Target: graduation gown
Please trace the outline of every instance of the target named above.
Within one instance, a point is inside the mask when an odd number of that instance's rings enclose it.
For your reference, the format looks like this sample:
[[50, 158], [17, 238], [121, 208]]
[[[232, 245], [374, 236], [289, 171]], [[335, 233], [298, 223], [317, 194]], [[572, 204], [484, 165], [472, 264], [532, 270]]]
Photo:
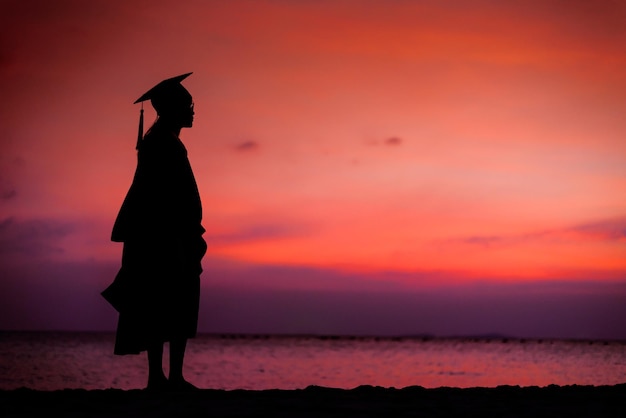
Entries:
[[147, 349], [149, 343], [170, 341], [177, 338], [193, 338], [196, 334], [199, 303], [201, 260], [206, 251], [206, 244], [202, 236], [205, 231], [201, 224], [202, 218], [202, 207], [195, 179], [184, 146], [177, 136], [156, 123], [141, 142], [138, 151], [138, 163], [132, 183], [115, 221], [111, 237], [112, 241], [124, 243], [121, 267], [112, 283], [101, 294], [119, 313], [114, 354], [136, 354]]

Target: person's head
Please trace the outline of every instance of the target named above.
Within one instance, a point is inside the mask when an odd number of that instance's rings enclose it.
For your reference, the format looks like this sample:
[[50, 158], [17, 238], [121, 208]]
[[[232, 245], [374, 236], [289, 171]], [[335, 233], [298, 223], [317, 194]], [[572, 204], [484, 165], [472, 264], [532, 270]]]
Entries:
[[164, 80], [159, 83], [144, 94], [133, 103], [138, 103], [149, 100], [156, 111], [160, 121], [169, 125], [174, 128], [191, 127], [193, 123], [194, 110], [192, 97], [188, 90], [180, 82], [188, 77], [191, 73], [187, 73]]
[[151, 98], [151, 103], [157, 113], [159, 119], [166, 123], [175, 127], [191, 127], [193, 124], [194, 106], [191, 94], [179, 83], [170, 83], [157, 94]]

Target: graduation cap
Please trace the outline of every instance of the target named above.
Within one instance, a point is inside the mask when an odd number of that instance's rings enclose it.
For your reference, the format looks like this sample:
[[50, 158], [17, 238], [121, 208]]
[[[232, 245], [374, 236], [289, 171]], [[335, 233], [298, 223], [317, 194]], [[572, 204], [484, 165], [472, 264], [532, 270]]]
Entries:
[[143, 101], [150, 100], [152, 105], [159, 115], [173, 108], [187, 100], [190, 100], [191, 96], [189, 92], [182, 86], [181, 81], [188, 77], [192, 72], [188, 73], [169, 78], [162, 81], [153, 87], [136, 100], [133, 104], [142, 103], [140, 114], [138, 137], [136, 148], [138, 149], [140, 143], [143, 137]]

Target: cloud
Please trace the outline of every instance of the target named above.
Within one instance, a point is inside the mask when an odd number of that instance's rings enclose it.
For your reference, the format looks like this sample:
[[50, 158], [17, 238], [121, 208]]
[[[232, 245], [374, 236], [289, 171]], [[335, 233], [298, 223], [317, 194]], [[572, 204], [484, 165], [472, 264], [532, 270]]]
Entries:
[[526, 242], [544, 240], [549, 240], [553, 242], [576, 241], [626, 241], [626, 217], [620, 218], [605, 219], [558, 229], [553, 229], [537, 231], [533, 231], [523, 234], [499, 235], [475, 235], [452, 240], [466, 244], [486, 247], [515, 245]]
[[450, 240], [450, 241], [473, 246], [479, 246], [485, 248], [500, 247], [516, 245], [524, 242], [538, 240], [548, 234], [548, 232], [532, 232], [534, 233], [522, 234], [500, 235], [474, 235]]
[[1, 278], [0, 283], [0, 329], [27, 330], [110, 330], [116, 322], [117, 317], [116, 312], [99, 293], [112, 282], [119, 268], [120, 261], [103, 261], [92, 260], [75, 261], [42, 259], [25, 263], [15, 263], [12, 257], [9, 261], [0, 263]]
[[260, 145], [258, 142], [250, 140], [239, 143], [235, 146], [235, 150], [238, 152], [248, 152], [255, 151], [259, 149]]
[[455, 284], [449, 286], [437, 279], [437, 286], [415, 286], [415, 282], [438, 273], [434, 272], [388, 272], [373, 274], [341, 271], [302, 266], [260, 265], [251, 264], [231, 265], [217, 259], [207, 259], [204, 264], [207, 281], [203, 281], [200, 324], [200, 329], [212, 332], [270, 333], [344, 335], [409, 335], [422, 334], [451, 335], [478, 335], [496, 333], [526, 337], [597, 338], [623, 338], [625, 327], [622, 318], [626, 308], [623, 303], [626, 287], [625, 276], [618, 282], [588, 280], [536, 281], [531, 283], [465, 282], [451, 279]]
[[394, 136], [389, 138], [384, 141], [384, 144], [390, 146], [396, 146], [401, 145], [402, 141], [402, 139]]
[[499, 236], [469, 236], [471, 237], [463, 238], [461, 241], [465, 243], [473, 245], [477, 245], [487, 247], [498, 244], [503, 241], [503, 237]]
[[[477, 282], [448, 285], [436, 279], [438, 286], [422, 288], [406, 281], [409, 277], [433, 276], [433, 272], [410, 273], [390, 272], [372, 274], [302, 266], [264, 265], [207, 257], [203, 263], [199, 332], [270, 334], [373, 335], [383, 336], [427, 334], [442, 335], [479, 335], [496, 333], [522, 337], [625, 339], [626, 306], [623, 302], [626, 294], [626, 275], [619, 281], [596, 280], [590, 275], [586, 281], [572, 280], [524, 283]], [[119, 267], [119, 261], [47, 261], [30, 263], [3, 273], [0, 283], [0, 329], [33, 330], [115, 330], [117, 312], [101, 297], [100, 292], [112, 281]]]
[[391, 136], [381, 141], [377, 139], [370, 139], [365, 141], [365, 144], [369, 146], [380, 146], [380, 145], [393, 147], [401, 145], [403, 143], [403, 139], [397, 136]]
[[237, 230], [228, 233], [218, 234], [207, 234], [206, 239], [209, 246], [222, 246], [261, 241], [280, 239], [297, 236], [301, 236], [307, 233], [310, 228], [300, 225], [289, 225], [274, 223], [265, 223], [245, 226]]
[[2, 187], [1, 189], [0, 187], [0, 199], [3, 200], [9, 200], [14, 198], [17, 196], [17, 192], [15, 188], [6, 188]]
[[20, 174], [19, 171], [24, 165], [24, 160], [20, 157], [7, 158], [7, 157], [0, 156], [0, 200], [9, 200], [15, 198], [18, 194], [15, 184], [10, 178], [18, 178]]
[[62, 253], [63, 249], [58, 244], [59, 240], [69, 235], [75, 231], [75, 227], [72, 223], [46, 219], [17, 220], [12, 217], [0, 221], [0, 255], [18, 255], [37, 256]]
[[608, 241], [619, 241], [626, 240], [626, 218], [621, 218], [619, 219], [613, 219], [605, 220], [579, 225], [571, 228], [571, 232], [587, 238]]

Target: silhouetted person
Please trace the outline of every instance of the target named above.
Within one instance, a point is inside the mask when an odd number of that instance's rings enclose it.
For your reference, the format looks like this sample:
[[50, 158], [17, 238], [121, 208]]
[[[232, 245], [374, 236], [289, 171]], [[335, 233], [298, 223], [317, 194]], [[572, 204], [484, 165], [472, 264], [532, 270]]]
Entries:
[[[192, 127], [194, 112], [192, 96], [180, 83], [189, 73], [163, 81], [139, 98], [135, 103], [150, 100], [158, 115], [157, 119], [145, 136], [142, 135], [143, 113], [142, 109], [137, 147], [138, 161], [133, 181], [115, 221], [111, 238], [114, 242], [124, 242], [121, 267], [114, 281], [102, 294], [119, 313], [114, 353], [118, 355], [137, 354], [147, 350], [149, 373], [147, 388], [157, 390], [190, 390], [196, 388], [183, 378], [183, 363], [187, 340], [196, 336], [199, 304], [201, 261], [207, 247], [202, 235], [205, 231], [201, 224], [202, 207], [195, 179], [187, 157], [187, 152], [179, 136], [182, 127]], [[163, 345], [169, 341], [170, 353], [169, 379], [163, 372]]]

